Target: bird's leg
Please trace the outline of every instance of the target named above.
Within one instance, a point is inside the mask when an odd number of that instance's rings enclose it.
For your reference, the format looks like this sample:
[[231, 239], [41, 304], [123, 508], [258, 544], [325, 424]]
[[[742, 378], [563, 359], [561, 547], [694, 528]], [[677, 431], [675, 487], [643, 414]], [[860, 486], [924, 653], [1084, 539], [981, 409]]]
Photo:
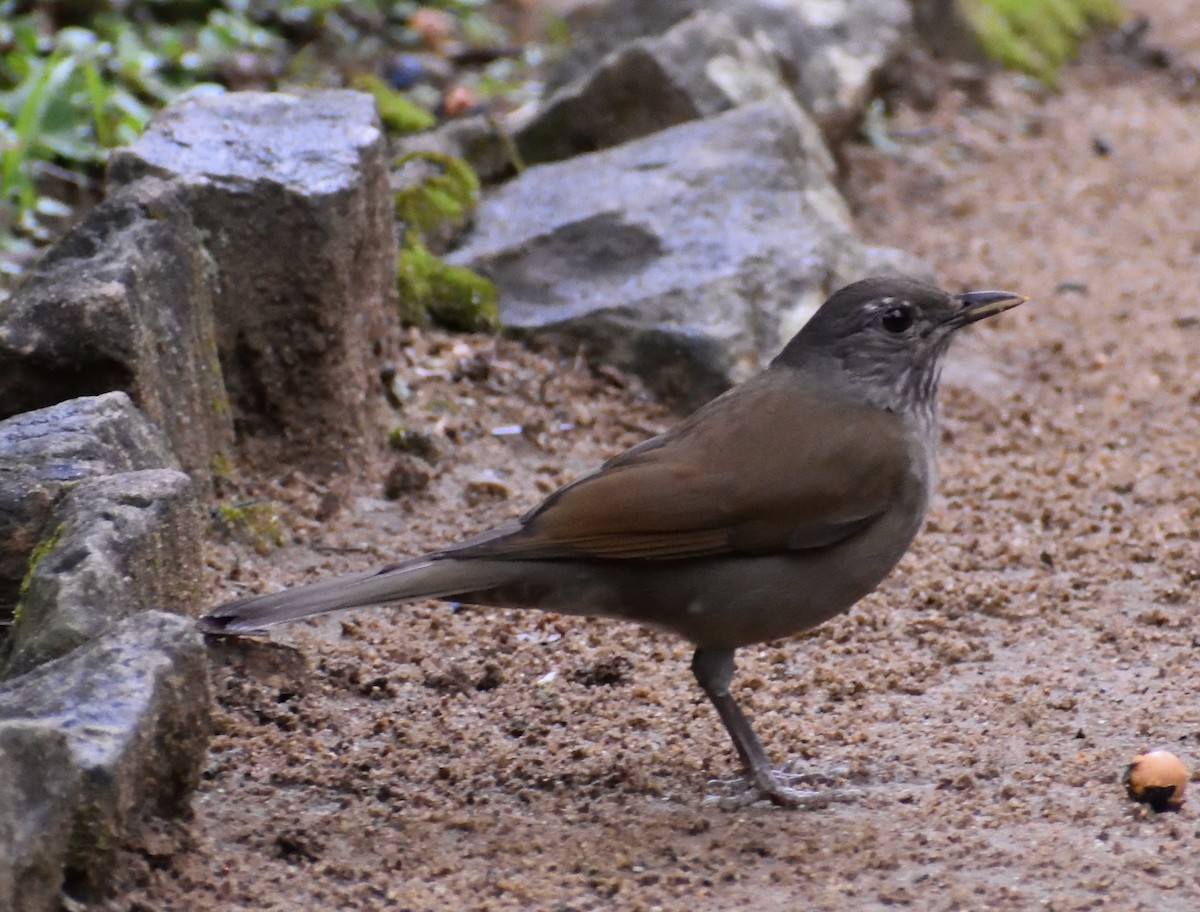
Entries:
[[696, 648], [692, 663], [692, 670], [696, 679], [716, 709], [733, 742], [746, 770], [754, 797], [767, 799], [777, 805], [787, 807], [809, 806], [826, 803], [830, 795], [815, 791], [803, 791], [787, 787], [772, 768], [762, 744], [754, 732], [749, 720], [733, 698], [730, 687], [735, 668], [734, 649]]

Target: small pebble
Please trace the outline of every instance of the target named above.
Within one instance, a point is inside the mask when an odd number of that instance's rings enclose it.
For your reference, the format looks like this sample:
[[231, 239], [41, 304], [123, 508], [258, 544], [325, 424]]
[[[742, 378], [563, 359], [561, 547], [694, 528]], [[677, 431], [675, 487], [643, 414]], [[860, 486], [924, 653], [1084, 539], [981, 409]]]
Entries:
[[1124, 780], [1128, 795], [1133, 799], [1147, 804], [1157, 812], [1178, 808], [1183, 804], [1189, 772], [1181, 760], [1173, 752], [1158, 750], [1136, 756], [1125, 771]]
[[408, 427], [398, 426], [388, 433], [389, 447], [396, 452], [412, 454], [431, 464], [437, 463], [441, 455], [440, 449], [431, 435]]
[[505, 500], [510, 496], [511, 492], [509, 487], [494, 476], [494, 473], [488, 472], [481, 476], [471, 480], [465, 486], [465, 499], [470, 506], [475, 506], [483, 502]]
[[441, 48], [454, 33], [455, 25], [453, 17], [444, 11], [430, 7], [422, 7], [415, 11], [408, 22], [409, 27], [419, 35], [425, 45], [435, 50]]
[[449, 89], [443, 97], [442, 108], [446, 117], [451, 118], [458, 117], [468, 113], [473, 113], [480, 108], [480, 98], [475, 92], [464, 86], [456, 86]]
[[414, 55], [404, 54], [395, 57], [389, 64], [385, 72], [385, 77], [391, 88], [398, 90], [405, 90], [411, 88], [426, 78], [426, 69], [420, 59]]
[[424, 465], [405, 453], [399, 457], [388, 472], [383, 482], [384, 494], [389, 499], [396, 500], [409, 493], [427, 488], [431, 479], [430, 473], [425, 469]]

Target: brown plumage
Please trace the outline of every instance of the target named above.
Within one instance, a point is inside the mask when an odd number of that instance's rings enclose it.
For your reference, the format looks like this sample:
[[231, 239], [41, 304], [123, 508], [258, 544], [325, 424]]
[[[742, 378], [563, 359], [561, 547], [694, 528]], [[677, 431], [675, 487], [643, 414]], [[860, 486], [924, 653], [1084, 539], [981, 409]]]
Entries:
[[[559, 490], [517, 522], [475, 542], [446, 550], [457, 555], [551, 559], [579, 557], [634, 559], [683, 559], [715, 555], [760, 554], [830, 545], [886, 509], [902, 482], [902, 465], [889, 455], [904, 448], [903, 426], [893, 415], [851, 401], [833, 400], [808, 389], [778, 385], [767, 372], [706, 406], [674, 429], [612, 459], [598, 469]], [[866, 435], [880, 442], [879, 449], [866, 449], [857, 443]], [[811, 434], [813, 421], [829, 428], [828, 434]]]

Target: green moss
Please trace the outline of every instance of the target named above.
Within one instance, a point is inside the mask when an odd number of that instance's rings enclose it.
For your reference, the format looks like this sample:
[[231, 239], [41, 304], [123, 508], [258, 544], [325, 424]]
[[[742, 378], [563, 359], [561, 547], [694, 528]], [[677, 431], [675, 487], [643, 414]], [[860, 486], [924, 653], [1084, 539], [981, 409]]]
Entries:
[[214, 476], [218, 478], [228, 479], [232, 477], [234, 468], [233, 463], [229, 456], [224, 451], [215, 453], [211, 461], [211, 470]]
[[397, 280], [403, 318], [410, 322], [420, 324], [431, 320], [444, 327], [464, 332], [493, 331], [500, 327], [496, 286], [487, 279], [468, 269], [451, 265], [430, 253], [420, 241], [411, 238], [399, 254]]
[[22, 609], [22, 604], [27, 594], [40, 563], [57, 545], [62, 536], [64, 524], [59, 524], [50, 535], [40, 540], [31, 551], [26, 570], [19, 587], [18, 598], [13, 614], [13, 623], [19, 623]]
[[390, 88], [386, 82], [375, 75], [363, 73], [355, 76], [352, 80], [353, 87], [373, 95], [382, 121], [391, 132], [400, 133], [410, 133], [432, 128], [437, 122], [435, 116], [400, 93]]
[[217, 516], [228, 534], [253, 546], [258, 553], [263, 554], [267, 553], [273, 548], [283, 546], [283, 536], [280, 524], [273, 505], [266, 501], [257, 500], [220, 504], [216, 508]]
[[445, 227], [461, 225], [477, 204], [480, 186], [478, 177], [469, 163], [462, 159], [436, 152], [414, 151], [398, 156], [393, 163], [393, 168], [400, 169], [411, 162], [423, 162], [429, 173], [394, 192], [395, 214], [405, 225], [407, 230], [415, 231], [424, 236]]
[[493, 283], [469, 269], [450, 265], [430, 251], [426, 244], [427, 237], [434, 232], [463, 224], [477, 203], [479, 190], [478, 177], [468, 163], [460, 159], [433, 152], [412, 152], [398, 157], [393, 165], [398, 168], [414, 161], [424, 162], [432, 172], [395, 192], [396, 215], [405, 225], [404, 240], [397, 262], [397, 283], [402, 317], [408, 322], [420, 325], [431, 321], [448, 328], [461, 331], [494, 331], [500, 327], [496, 288]]
[[1092, 29], [1118, 23], [1123, 16], [1118, 0], [959, 0], [961, 10], [974, 31], [985, 53], [1005, 66], [1034, 76], [1052, 86], [1057, 86], [1059, 70], [1077, 51], [1080, 43]]

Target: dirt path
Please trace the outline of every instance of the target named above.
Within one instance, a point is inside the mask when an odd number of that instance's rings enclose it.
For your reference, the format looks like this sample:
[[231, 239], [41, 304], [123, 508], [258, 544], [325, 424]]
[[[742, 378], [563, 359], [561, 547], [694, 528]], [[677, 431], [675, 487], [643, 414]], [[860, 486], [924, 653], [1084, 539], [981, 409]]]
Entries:
[[[1154, 815], [1127, 801], [1116, 780], [1126, 760], [1146, 745], [1167, 745], [1200, 767], [1200, 623], [1200, 101], [1181, 98], [1173, 77], [1094, 52], [1067, 75], [1063, 94], [1039, 101], [1000, 79], [991, 108], [966, 108], [951, 97], [933, 113], [901, 113], [895, 126], [907, 163], [862, 150], [851, 155], [851, 188], [865, 235], [927, 256], [947, 286], [1012, 286], [1035, 300], [961, 341], [945, 390], [941, 494], [926, 529], [896, 575], [850, 614], [799, 640], [744, 651], [738, 683], [769, 749], [863, 790], [862, 800], [804, 814], [757, 807], [731, 813], [703, 802], [708, 780], [736, 772], [724, 733], [690, 679], [684, 645], [619, 624], [500, 612], [455, 614], [434, 606], [362, 614], [277, 636], [300, 652], [257, 650], [215, 674], [222, 708], [210, 766], [190, 824], [166, 826], [121, 856], [119, 909], [531, 909], [856, 910], [898, 905], [924, 910], [1198, 910], [1200, 791], [1180, 814]], [[417, 382], [409, 420], [457, 435], [427, 492], [398, 509], [365, 485], [332, 522], [310, 520], [322, 498], [294, 477], [271, 489], [301, 543], [265, 560], [236, 546], [213, 553], [225, 596], [263, 575], [277, 582], [429, 547], [526, 506], [548, 489], [668, 419], [634, 392], [505, 342], [475, 344], [423, 336], [413, 362], [445, 368]], [[1154, 18], [1153, 38], [1200, 65], [1200, 19], [1170, 0], [1131, 3]], [[494, 437], [492, 427], [542, 420], [539, 432]], [[464, 502], [464, 485], [487, 467], [497, 472]], [[497, 477], [512, 495], [498, 503]]]

